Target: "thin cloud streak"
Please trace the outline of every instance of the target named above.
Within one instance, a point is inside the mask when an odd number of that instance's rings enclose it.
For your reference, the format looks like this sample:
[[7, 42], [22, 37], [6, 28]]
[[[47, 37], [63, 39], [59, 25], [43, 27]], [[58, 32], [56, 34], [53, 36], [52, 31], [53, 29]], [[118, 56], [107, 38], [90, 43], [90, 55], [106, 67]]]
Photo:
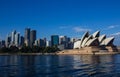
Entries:
[[110, 26], [109, 25], [108, 29], [112, 29], [116, 27], [117, 26], [112, 26], [114, 25]]
[[64, 30], [62, 29], [67, 30], [71, 30], [77, 33], [80, 32], [92, 31], [92, 30], [88, 28], [84, 28], [80, 26], [71, 26], [67, 25], [69, 26], [60, 26], [59, 29]]
[[112, 26], [108, 26], [107, 31], [109, 29], [113, 29], [118, 27], [120, 25], [110, 25]]
[[79, 27], [75, 27], [72, 29], [76, 32], [82, 32], [91, 31], [91, 29], [83, 28]]
[[115, 33], [111, 34], [111, 36], [120, 36], [120, 32]]

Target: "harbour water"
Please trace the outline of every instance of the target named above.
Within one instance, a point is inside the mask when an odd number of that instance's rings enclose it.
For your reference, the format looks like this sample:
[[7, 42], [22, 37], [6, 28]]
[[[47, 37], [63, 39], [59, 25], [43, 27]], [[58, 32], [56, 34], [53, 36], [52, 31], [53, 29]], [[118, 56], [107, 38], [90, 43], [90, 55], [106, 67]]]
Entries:
[[37, 56], [33, 55], [14, 55], [0, 56], [0, 77], [120, 77], [120, 56], [119, 54], [117, 55], [35, 55]]

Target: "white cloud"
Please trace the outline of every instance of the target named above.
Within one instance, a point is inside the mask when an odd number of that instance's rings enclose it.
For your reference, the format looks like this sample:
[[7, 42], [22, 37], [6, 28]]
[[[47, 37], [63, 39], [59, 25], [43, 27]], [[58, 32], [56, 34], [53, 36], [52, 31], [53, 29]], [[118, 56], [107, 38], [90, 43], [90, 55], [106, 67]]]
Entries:
[[111, 25], [113, 26], [109, 26], [108, 29], [111, 29], [117, 27], [115, 26]]
[[111, 34], [111, 36], [119, 36], [120, 34], [120, 32], [115, 33]]
[[114, 29], [120, 26], [118, 25], [113, 25], [109, 26], [101, 30], [105, 30], [106, 31], [107, 30]]
[[72, 29], [76, 32], [82, 32], [91, 31], [91, 29], [83, 28], [79, 27], [75, 27]]
[[118, 27], [118, 25], [112, 25], [107, 28], [108, 29], [112, 29]]

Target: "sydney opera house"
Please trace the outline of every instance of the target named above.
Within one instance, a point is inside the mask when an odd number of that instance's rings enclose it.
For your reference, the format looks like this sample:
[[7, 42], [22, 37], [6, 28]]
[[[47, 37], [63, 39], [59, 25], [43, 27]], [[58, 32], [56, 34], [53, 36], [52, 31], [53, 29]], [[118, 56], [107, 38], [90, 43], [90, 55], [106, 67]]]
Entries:
[[108, 39], [104, 33], [104, 35], [100, 35], [100, 31], [97, 31], [91, 35], [90, 36], [89, 32], [87, 32], [83, 35], [81, 39], [76, 41], [74, 44], [74, 49], [79, 49], [84, 52], [94, 52], [103, 51], [101, 52], [105, 51], [112, 52], [118, 51], [116, 49], [116, 46], [114, 46], [113, 41], [114, 41], [114, 37], [108, 37]]

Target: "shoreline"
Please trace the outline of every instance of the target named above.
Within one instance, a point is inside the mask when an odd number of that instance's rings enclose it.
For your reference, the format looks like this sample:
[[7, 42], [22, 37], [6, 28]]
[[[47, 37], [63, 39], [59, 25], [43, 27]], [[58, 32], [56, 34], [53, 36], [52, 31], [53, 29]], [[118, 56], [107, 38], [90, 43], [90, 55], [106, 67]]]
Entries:
[[118, 48], [118, 51], [114, 52], [115, 51], [110, 51], [102, 50], [96, 51], [93, 53], [94, 52], [89, 50], [90, 52], [87, 51], [83, 49], [84, 50], [74, 49], [70, 49], [54, 52], [56, 53], [18, 53], [20, 52], [16, 53], [0, 53], [0, 56], [4, 55], [2, 56], [7, 55], [34, 55], [32, 56], [37, 55], [109, 55], [120, 54], [120, 48]]
[[87, 50], [89, 51], [76, 49], [72, 49], [70, 50], [64, 50], [57, 52], [57, 55], [107, 55], [116, 54], [120, 54], [120, 50], [116, 51], [114, 51], [102, 50], [97, 51]]
[[56, 55], [56, 53], [0, 53], [0, 56], [9, 55]]
[[59, 53], [56, 55], [109, 55], [120, 54], [120, 52], [102, 52], [90, 53], [83, 53], [79, 52], [77, 53]]
[[0, 56], [11, 55], [34, 55], [32, 56], [37, 55], [109, 55], [120, 54], [120, 50], [119, 52], [101, 52], [89, 53], [81, 52], [73, 50], [65, 50], [63, 51], [59, 51], [55, 53], [0, 53]]

